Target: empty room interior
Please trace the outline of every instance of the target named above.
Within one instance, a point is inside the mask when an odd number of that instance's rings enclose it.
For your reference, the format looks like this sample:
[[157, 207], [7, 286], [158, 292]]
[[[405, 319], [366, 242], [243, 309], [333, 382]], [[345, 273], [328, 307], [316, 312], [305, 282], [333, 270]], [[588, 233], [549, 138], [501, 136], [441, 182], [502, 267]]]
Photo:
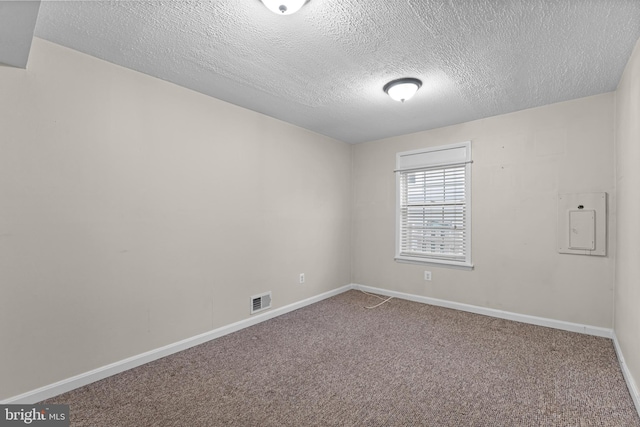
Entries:
[[[4, 405], [69, 404], [72, 425], [259, 425], [341, 425], [640, 425], [640, 166], [640, 9], [637, 0], [416, 0], [74, 1], [0, 1], [0, 402]], [[169, 401], [189, 408], [178, 415], [162, 412]], [[153, 407], [157, 418], [133, 419]]]

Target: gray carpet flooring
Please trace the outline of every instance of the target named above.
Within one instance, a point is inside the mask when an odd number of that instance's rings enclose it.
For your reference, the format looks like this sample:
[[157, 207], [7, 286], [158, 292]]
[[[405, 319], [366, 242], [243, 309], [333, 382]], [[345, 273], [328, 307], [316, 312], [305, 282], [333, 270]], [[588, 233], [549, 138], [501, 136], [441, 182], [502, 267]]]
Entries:
[[640, 426], [640, 421], [624, 381], [611, 340], [514, 322], [396, 299], [373, 309], [365, 309], [381, 300], [354, 290], [190, 349], [44, 401], [70, 404], [72, 426], [479, 426], [616, 426]]

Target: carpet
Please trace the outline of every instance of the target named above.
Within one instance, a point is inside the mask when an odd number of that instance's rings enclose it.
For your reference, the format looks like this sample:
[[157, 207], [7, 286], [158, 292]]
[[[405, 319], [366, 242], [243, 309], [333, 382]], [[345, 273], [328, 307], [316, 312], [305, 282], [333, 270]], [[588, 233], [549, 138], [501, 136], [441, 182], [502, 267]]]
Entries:
[[476, 426], [584, 426], [640, 427], [640, 421], [622, 375], [611, 340], [396, 299], [372, 309], [363, 308], [381, 303], [380, 298], [353, 290], [44, 401], [70, 405], [72, 426]]

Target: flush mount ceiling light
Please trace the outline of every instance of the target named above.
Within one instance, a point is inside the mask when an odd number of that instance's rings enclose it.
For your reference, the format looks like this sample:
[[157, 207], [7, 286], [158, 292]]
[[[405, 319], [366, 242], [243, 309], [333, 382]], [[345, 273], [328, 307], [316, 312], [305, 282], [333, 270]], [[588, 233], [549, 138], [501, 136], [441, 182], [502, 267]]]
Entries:
[[292, 14], [298, 11], [308, 0], [261, 0], [266, 7], [270, 10], [277, 14], [282, 15], [287, 15]]
[[418, 89], [421, 87], [422, 83], [419, 79], [413, 78], [402, 78], [400, 79], [394, 80], [386, 84], [383, 88], [384, 92], [385, 92], [394, 100], [402, 102], [409, 99], [414, 96]]

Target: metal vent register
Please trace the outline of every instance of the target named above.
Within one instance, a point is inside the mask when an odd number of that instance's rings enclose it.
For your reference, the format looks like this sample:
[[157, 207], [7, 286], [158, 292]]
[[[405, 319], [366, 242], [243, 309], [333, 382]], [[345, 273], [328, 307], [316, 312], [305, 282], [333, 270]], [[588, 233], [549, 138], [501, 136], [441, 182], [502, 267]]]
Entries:
[[271, 291], [263, 294], [251, 297], [251, 302], [250, 313], [253, 314], [260, 311], [271, 308], [271, 299], [272, 301]]

